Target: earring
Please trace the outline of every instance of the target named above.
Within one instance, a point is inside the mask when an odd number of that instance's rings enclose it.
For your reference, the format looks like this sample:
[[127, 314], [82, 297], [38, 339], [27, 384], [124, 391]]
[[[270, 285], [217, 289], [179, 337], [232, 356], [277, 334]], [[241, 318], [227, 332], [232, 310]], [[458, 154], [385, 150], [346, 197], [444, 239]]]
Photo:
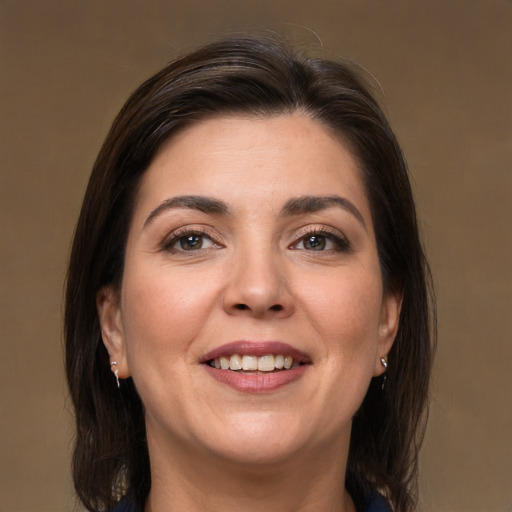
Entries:
[[120, 388], [120, 383], [118, 375], [119, 371], [119, 370], [117, 367], [118, 364], [117, 361], [112, 361], [110, 364], [111, 368], [112, 366], [116, 366], [116, 370], [115, 368], [114, 373], [116, 379], [117, 387]]
[[383, 392], [384, 390], [387, 377], [385, 373], [387, 370], [388, 366], [388, 362], [386, 357], [381, 357], [380, 360], [384, 368], [384, 372], [382, 384], [381, 388]]

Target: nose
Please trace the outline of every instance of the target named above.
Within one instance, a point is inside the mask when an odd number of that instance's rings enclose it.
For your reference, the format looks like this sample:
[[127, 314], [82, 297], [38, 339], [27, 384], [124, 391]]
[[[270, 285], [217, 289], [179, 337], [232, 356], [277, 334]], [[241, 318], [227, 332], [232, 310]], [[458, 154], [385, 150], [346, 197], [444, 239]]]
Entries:
[[257, 318], [286, 318], [294, 313], [294, 303], [283, 263], [277, 255], [271, 253], [266, 255], [264, 250], [256, 252], [240, 254], [230, 269], [230, 277], [224, 295], [224, 310], [231, 315], [245, 315]]

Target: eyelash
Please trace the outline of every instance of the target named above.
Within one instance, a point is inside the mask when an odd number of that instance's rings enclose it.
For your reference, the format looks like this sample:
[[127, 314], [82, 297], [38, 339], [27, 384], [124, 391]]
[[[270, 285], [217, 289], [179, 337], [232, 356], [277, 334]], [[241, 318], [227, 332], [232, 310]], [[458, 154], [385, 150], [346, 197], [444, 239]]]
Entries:
[[[314, 252], [349, 252], [351, 249], [351, 243], [347, 238], [336, 231], [323, 228], [309, 228], [300, 233], [300, 238], [289, 247], [295, 250], [299, 250]], [[298, 245], [314, 237], [324, 238], [326, 242], [330, 241], [336, 246], [331, 249], [325, 249], [323, 248], [319, 250], [303, 248], [299, 249]]]
[[196, 229], [185, 227], [172, 232], [169, 238], [165, 239], [162, 245], [162, 249], [174, 253], [194, 253], [201, 250], [205, 250], [207, 248], [200, 247], [196, 249], [192, 248], [188, 250], [183, 248], [179, 249], [173, 246], [186, 238], [195, 236], [200, 237], [203, 244], [205, 239], [209, 240], [213, 246], [222, 247], [222, 243], [218, 242], [210, 231], [206, 229]]
[[[299, 232], [299, 238], [288, 247], [293, 250], [299, 250], [311, 252], [349, 252], [351, 248], [351, 244], [347, 238], [336, 231], [323, 228], [311, 228], [311, 227]], [[215, 248], [224, 247], [216, 239], [210, 231], [206, 229], [195, 229], [187, 227], [183, 227], [173, 232], [162, 244], [162, 249], [174, 253], [194, 253], [198, 251], [208, 249], [202, 247], [205, 239], [209, 240]], [[308, 249], [305, 247], [301, 248], [297, 247], [309, 239], [311, 240], [314, 236], [324, 240], [326, 244], [330, 241], [336, 246], [334, 248]], [[198, 249], [192, 248], [188, 250], [183, 248], [179, 249], [174, 247], [180, 241], [193, 236], [201, 237], [201, 245]]]

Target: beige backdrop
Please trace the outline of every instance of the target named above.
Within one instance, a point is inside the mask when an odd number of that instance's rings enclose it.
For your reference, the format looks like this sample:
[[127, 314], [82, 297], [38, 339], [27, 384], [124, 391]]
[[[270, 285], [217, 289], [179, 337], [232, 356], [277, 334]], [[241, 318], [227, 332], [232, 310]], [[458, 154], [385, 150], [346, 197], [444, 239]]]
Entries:
[[146, 0], [0, 0], [1, 69], [0, 74], [1, 129], [0, 240], [1, 325], [0, 366], [0, 512], [51, 512], [71, 510], [74, 505], [68, 467], [72, 427], [62, 368], [61, 310], [63, 282], [71, 235], [92, 163], [113, 117], [131, 90], [142, 80], [180, 52], [228, 29], [244, 26], [271, 26], [313, 45], [318, 33], [327, 51], [358, 60], [377, 76], [385, 93], [386, 108], [410, 163], [427, 245], [437, 283], [440, 333], [429, 426], [422, 454], [421, 510], [427, 512], [512, 512], [512, 177], [512, 2], [508, 0], [426, 0], [422, 1], [388, 0]]

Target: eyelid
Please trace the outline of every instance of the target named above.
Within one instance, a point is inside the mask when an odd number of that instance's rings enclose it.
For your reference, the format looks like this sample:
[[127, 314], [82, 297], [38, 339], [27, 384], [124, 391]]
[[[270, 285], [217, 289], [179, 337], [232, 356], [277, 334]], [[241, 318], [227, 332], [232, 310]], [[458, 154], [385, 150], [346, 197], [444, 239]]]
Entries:
[[[209, 239], [218, 247], [224, 247], [224, 245], [221, 241], [221, 237], [214, 229], [209, 226], [201, 225], [189, 225], [185, 226], [182, 226], [172, 231], [164, 238], [161, 244], [161, 248], [164, 250], [184, 253], [189, 252], [193, 254], [194, 250], [188, 251], [174, 249], [171, 247], [182, 238], [192, 235], [198, 235]], [[197, 251], [206, 250], [208, 249], [197, 249]]]
[[[351, 249], [351, 243], [346, 235], [341, 231], [330, 226], [322, 225], [309, 225], [301, 228], [294, 233], [294, 241], [288, 246], [292, 249], [297, 249], [297, 245], [308, 236], [316, 235], [323, 236], [332, 240], [338, 246], [338, 250], [343, 251], [347, 251]], [[317, 252], [329, 252], [329, 250], [319, 251]]]

